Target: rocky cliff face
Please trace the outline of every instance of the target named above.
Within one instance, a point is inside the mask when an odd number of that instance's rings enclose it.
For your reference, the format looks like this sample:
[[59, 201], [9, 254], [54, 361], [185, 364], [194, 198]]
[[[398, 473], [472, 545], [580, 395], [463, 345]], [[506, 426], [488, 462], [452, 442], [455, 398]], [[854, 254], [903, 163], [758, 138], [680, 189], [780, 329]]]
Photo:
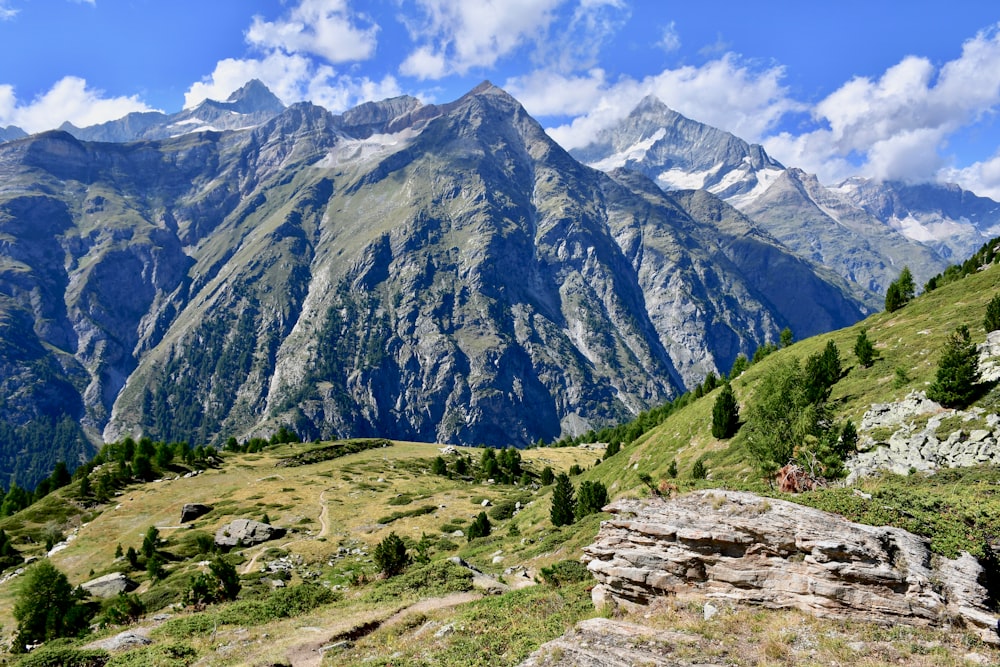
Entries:
[[[433, 107], [405, 97], [362, 106], [338, 117], [310, 104], [295, 105], [250, 130], [193, 133], [157, 142], [89, 143], [58, 132], [0, 145], [0, 216], [2, 313], [34, 342], [4, 360], [23, 396], [22, 377], [67, 400], [63, 412], [111, 440], [132, 433], [199, 443], [291, 425], [304, 436], [373, 435], [467, 443], [521, 444], [587, 430], [660, 403], [754, 349], [787, 325], [803, 336], [855, 322], [862, 312], [843, 287], [814, 265], [790, 256], [775, 240], [707, 192], [670, 196], [635, 174], [606, 175], [580, 164], [553, 142], [509, 95], [486, 83], [454, 103]], [[24, 424], [32, 415], [25, 402], [3, 406], [6, 421]], [[808, 286], [808, 301], [794, 295], [788, 285]]]
[[885, 623], [943, 626], [958, 621], [970, 626], [988, 643], [1000, 644], [994, 595], [984, 587], [986, 575], [982, 565], [967, 553], [953, 560], [931, 555], [927, 541], [899, 528], [858, 525], [834, 515], [780, 500], [763, 498], [750, 493], [712, 490], [692, 493], [672, 500], [619, 500], [605, 508], [614, 518], [603, 523], [594, 544], [584, 549], [589, 568], [600, 584], [594, 589], [595, 603], [647, 604], [658, 596], [694, 593], [777, 608], [795, 608], [828, 618], [854, 618]]

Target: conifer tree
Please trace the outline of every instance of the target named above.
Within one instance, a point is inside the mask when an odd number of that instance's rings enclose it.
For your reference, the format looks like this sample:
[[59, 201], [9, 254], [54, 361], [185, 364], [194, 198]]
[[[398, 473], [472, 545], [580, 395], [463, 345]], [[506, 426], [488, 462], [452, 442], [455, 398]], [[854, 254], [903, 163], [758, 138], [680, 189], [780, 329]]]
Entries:
[[862, 367], [868, 368], [873, 364], [875, 357], [875, 351], [873, 343], [868, 338], [865, 330], [861, 330], [856, 339], [854, 351]]
[[590, 481], [583, 481], [578, 490], [575, 517], [580, 518], [592, 514], [600, 512], [603, 507], [608, 504], [608, 493], [604, 484], [598, 481], [594, 482]]
[[1000, 293], [991, 299], [987, 306], [984, 321], [984, 327], [987, 333], [1000, 329]]
[[936, 379], [928, 389], [927, 396], [946, 407], [961, 408], [971, 403], [977, 392], [980, 379], [978, 368], [978, 354], [975, 346], [972, 342], [968, 326], [962, 324], [950, 337], [938, 365]]
[[574, 511], [575, 507], [574, 489], [569, 477], [566, 473], [560, 473], [556, 478], [552, 496], [552, 503], [550, 511], [550, 518], [554, 526], [571, 525], [575, 520]]
[[739, 408], [735, 396], [729, 383], [725, 383], [713, 407], [712, 436], [721, 439], [727, 439], [732, 437], [738, 429], [739, 419]]
[[410, 562], [410, 558], [407, 553], [405, 544], [402, 539], [397, 536], [395, 532], [392, 532], [377, 545], [373, 553], [373, 558], [382, 573], [387, 577], [391, 577], [401, 573]]

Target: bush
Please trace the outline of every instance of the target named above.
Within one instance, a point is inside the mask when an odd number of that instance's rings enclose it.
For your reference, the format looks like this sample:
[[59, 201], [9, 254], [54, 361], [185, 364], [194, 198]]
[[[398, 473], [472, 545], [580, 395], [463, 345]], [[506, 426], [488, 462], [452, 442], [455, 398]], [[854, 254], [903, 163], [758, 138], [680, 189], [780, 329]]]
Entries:
[[241, 584], [238, 572], [235, 567], [223, 557], [218, 556], [209, 563], [209, 573], [199, 573], [193, 577], [184, 598], [186, 604], [197, 606], [218, 602], [235, 600], [241, 589]]
[[550, 466], [545, 466], [541, 474], [540, 479], [541, 485], [546, 486], [552, 484], [555, 478], [554, 472]]
[[43, 646], [33, 651], [28, 655], [22, 658], [16, 663], [17, 667], [102, 667], [108, 662], [110, 655], [104, 650], [80, 650], [64, 646]]
[[559, 587], [563, 585], [587, 580], [592, 577], [586, 566], [578, 561], [572, 560], [564, 560], [554, 564], [549, 567], [543, 567], [540, 571], [540, 575], [543, 581], [548, 584], [555, 587]]
[[138, 621], [146, 612], [145, 604], [135, 595], [129, 595], [122, 592], [107, 605], [99, 621], [101, 626], [116, 625], [129, 625]]
[[410, 558], [407, 552], [405, 544], [401, 538], [392, 532], [377, 545], [373, 553], [373, 557], [377, 567], [387, 577], [391, 577], [401, 573], [410, 564]]

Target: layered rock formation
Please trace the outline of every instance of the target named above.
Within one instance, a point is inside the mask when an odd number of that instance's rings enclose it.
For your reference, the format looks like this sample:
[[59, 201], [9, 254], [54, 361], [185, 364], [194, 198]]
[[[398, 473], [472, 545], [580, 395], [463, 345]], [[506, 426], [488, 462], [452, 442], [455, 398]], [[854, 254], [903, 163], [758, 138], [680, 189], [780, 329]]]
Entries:
[[976, 559], [965, 553], [954, 561], [931, 554], [927, 541], [899, 528], [869, 526], [852, 523], [839, 516], [776, 499], [767, 499], [750, 493], [716, 490], [695, 492], [671, 501], [620, 499], [604, 509], [615, 517], [603, 523], [595, 543], [584, 549], [589, 568], [599, 582], [593, 593], [595, 604], [644, 605], [659, 596], [693, 593], [776, 608], [795, 608], [825, 617], [942, 627], [959, 621], [973, 629], [987, 642], [999, 644], [998, 617], [983, 583], [985, 571]]

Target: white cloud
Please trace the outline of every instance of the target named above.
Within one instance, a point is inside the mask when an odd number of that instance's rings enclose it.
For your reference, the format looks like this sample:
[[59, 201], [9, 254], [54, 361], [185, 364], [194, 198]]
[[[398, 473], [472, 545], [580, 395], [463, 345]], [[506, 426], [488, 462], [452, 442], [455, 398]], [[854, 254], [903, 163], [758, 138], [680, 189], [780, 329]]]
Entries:
[[[964, 42], [961, 56], [937, 69], [925, 58], [910, 56], [886, 70], [877, 80], [859, 76], [846, 83], [815, 106], [812, 113], [821, 128], [794, 138], [785, 134], [769, 139], [765, 145], [780, 161], [813, 169], [826, 182], [832, 182], [843, 175], [845, 160], [853, 158], [861, 165], [853, 170], [875, 178], [915, 181], [934, 180], [943, 173], [962, 174], [962, 170], [942, 171], [947, 140], [954, 133], [995, 111], [1000, 102], [1000, 34], [995, 26]], [[965, 175], [971, 179], [990, 171], [986, 162], [981, 169], [971, 168]]]
[[360, 102], [399, 95], [401, 91], [394, 77], [388, 76], [380, 81], [374, 81], [366, 77], [357, 78], [340, 75], [329, 65], [317, 66], [313, 60], [301, 54], [290, 55], [275, 51], [260, 59], [227, 59], [218, 62], [212, 74], [204, 80], [191, 86], [185, 96], [185, 108], [191, 108], [206, 99], [224, 100], [234, 91], [253, 78], [259, 79], [286, 104], [307, 100], [335, 111], [341, 111]]
[[974, 192], [978, 195], [989, 197], [1000, 202], [1000, 152], [986, 160], [974, 163], [964, 168], [947, 167], [938, 171], [937, 177], [940, 182], [956, 183], [965, 189]]
[[801, 109], [801, 105], [790, 99], [781, 81], [785, 71], [779, 66], [760, 69], [745, 63], [732, 53], [699, 67], [690, 66], [666, 70], [640, 80], [625, 77], [612, 83], [607, 83], [601, 70], [591, 70], [587, 77], [563, 77], [537, 74], [514, 81], [515, 87], [529, 112], [541, 115], [574, 115], [584, 108], [590, 110], [569, 123], [550, 129], [548, 133], [566, 148], [580, 147], [592, 141], [597, 132], [625, 117], [644, 96], [652, 94], [683, 115], [731, 132], [750, 141], [758, 141], [774, 128], [784, 114]]
[[351, 10], [346, 0], [302, 0], [285, 18], [277, 21], [266, 21], [256, 15], [247, 33], [247, 41], [251, 44], [268, 50], [279, 49], [290, 54], [301, 53], [317, 55], [332, 63], [367, 60], [374, 54], [377, 43], [378, 26], [368, 18]]
[[11, 19], [16, 16], [19, 10], [10, 8], [8, 2], [5, 0], [0, 0], [0, 20], [7, 20]]
[[681, 39], [676, 27], [676, 23], [673, 21], [663, 29], [663, 34], [657, 45], [666, 52], [670, 53], [679, 50], [681, 46]]
[[399, 68], [402, 74], [423, 79], [436, 79], [453, 73], [464, 74], [474, 67], [491, 67], [499, 59], [527, 42], [535, 41], [544, 36], [555, 17], [555, 9], [567, 0], [507, 0], [500, 2], [489, 0], [417, 0], [416, 4], [424, 13], [423, 20], [405, 20], [411, 36], [417, 46]]
[[28, 104], [18, 102], [12, 86], [0, 86], [0, 125], [16, 125], [29, 133], [33, 133], [58, 128], [63, 122], [68, 121], [79, 127], [83, 127], [117, 119], [132, 112], [153, 110], [135, 96], [104, 97], [104, 91], [88, 88], [85, 79], [69, 76], [60, 80], [47, 92], [37, 97]]

